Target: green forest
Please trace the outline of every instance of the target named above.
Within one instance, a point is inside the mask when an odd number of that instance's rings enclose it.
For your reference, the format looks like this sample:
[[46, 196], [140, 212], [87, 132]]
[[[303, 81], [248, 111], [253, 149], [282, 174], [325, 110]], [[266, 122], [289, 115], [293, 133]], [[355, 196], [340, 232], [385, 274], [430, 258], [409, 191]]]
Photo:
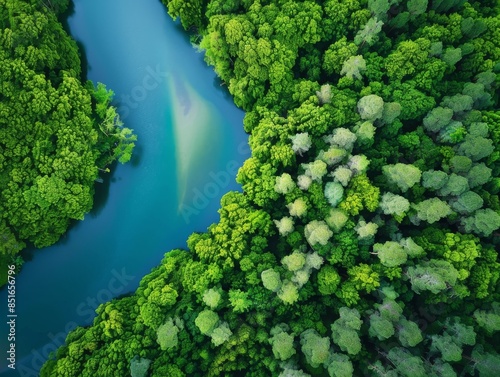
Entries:
[[[407, 377], [500, 376], [500, 197], [500, 1], [449, 0], [162, 0], [173, 19], [178, 19], [241, 109], [246, 112], [243, 125], [253, 152], [236, 176], [244, 192], [229, 192], [221, 199], [220, 219], [205, 232], [192, 234], [187, 241], [188, 250], [172, 250], [141, 282], [135, 294], [100, 305], [92, 326], [76, 328], [40, 372], [42, 377], [156, 377], [247, 376], [251, 377], [352, 376]], [[85, 83], [77, 48], [58, 21], [68, 1], [0, 0], [0, 62], [2, 79], [0, 90], [0, 218], [1, 258], [14, 258], [27, 242], [39, 248], [55, 242], [74, 219], [80, 219], [91, 208], [94, 181], [113, 160], [128, 161], [135, 139], [130, 130], [123, 127], [111, 102], [113, 93], [100, 84]]]
[[114, 94], [103, 85], [84, 81], [78, 47], [64, 29], [58, 18], [62, 17], [68, 6], [69, 0], [26, 1], [20, 0], [0, 0], [0, 267], [0, 285], [6, 284], [7, 264], [15, 264], [20, 267], [23, 262], [19, 254], [28, 244], [38, 248], [54, 244], [66, 231], [73, 220], [81, 220], [92, 207], [95, 181], [101, 175], [109, 171], [108, 166], [118, 159], [123, 164], [130, 159], [136, 137], [129, 128], [123, 127], [115, 108], [109, 104]]

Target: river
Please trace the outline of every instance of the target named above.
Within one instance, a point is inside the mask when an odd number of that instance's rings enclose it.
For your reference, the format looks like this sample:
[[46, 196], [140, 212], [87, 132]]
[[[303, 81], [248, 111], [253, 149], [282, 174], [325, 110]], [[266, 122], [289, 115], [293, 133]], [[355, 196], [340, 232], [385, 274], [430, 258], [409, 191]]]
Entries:
[[[203, 54], [194, 49], [180, 25], [172, 20], [159, 0], [74, 0], [74, 11], [68, 20], [70, 32], [83, 48], [86, 57], [88, 78], [95, 82], [102, 82], [115, 92], [115, 102], [126, 126], [133, 129], [139, 138], [131, 163], [120, 165], [97, 186], [95, 209], [79, 222], [54, 246], [34, 251], [31, 259], [16, 278], [16, 307], [18, 315], [16, 322], [16, 372], [9, 371], [2, 355], [0, 375], [37, 376], [39, 369], [50, 353], [63, 343], [66, 333], [77, 325], [91, 324], [96, 306], [114, 297], [132, 292], [136, 289], [141, 278], [160, 262], [165, 252], [174, 248], [185, 248], [188, 235], [194, 231], [204, 231], [210, 223], [217, 222], [220, 197], [227, 191], [239, 189], [234, 180], [237, 169], [248, 156], [247, 135], [242, 131], [243, 112], [235, 107], [230, 97], [220, 86], [212, 69], [203, 62]], [[0, 293], [0, 302], [6, 306], [7, 293], [4, 288]], [[1, 333], [8, 334], [4, 323]], [[1, 344], [7, 342], [2, 335]]]

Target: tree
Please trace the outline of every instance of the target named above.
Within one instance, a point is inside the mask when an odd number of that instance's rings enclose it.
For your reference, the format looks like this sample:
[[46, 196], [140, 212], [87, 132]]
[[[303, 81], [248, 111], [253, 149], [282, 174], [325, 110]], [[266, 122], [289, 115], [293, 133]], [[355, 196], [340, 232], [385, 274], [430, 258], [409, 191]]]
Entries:
[[471, 189], [486, 184], [490, 179], [492, 175], [492, 170], [483, 163], [479, 163], [474, 165], [469, 171], [467, 175], [468, 182]]
[[378, 35], [382, 29], [384, 22], [380, 21], [375, 17], [369, 19], [363, 29], [359, 30], [354, 39], [354, 42], [358, 45], [364, 45], [365, 43], [370, 46], [374, 44], [377, 40]]
[[328, 228], [327, 224], [323, 221], [313, 220], [305, 226], [305, 236], [308, 242], [312, 246], [318, 244], [322, 245], [326, 245], [328, 241], [333, 234], [333, 232]]
[[329, 265], [324, 265], [320, 270], [317, 278], [318, 284], [318, 288], [319, 292], [323, 295], [330, 295], [336, 292], [339, 285], [341, 281], [341, 277], [340, 276], [335, 268]]
[[359, 353], [362, 347], [359, 335], [362, 323], [359, 312], [355, 309], [352, 309], [345, 307], [339, 309], [340, 318], [335, 321], [331, 326], [333, 342], [339, 346], [341, 350], [351, 355], [355, 355]]
[[344, 192], [343, 186], [339, 183], [335, 182], [328, 182], [327, 184], [326, 182], [324, 193], [325, 197], [329, 203], [332, 207], [337, 207], [337, 205], [341, 202], [343, 198]]
[[293, 356], [296, 352], [293, 342], [294, 342], [294, 338], [293, 334], [289, 334], [283, 328], [287, 329], [289, 327], [284, 324], [280, 326], [276, 326], [271, 329], [271, 335], [274, 335], [269, 339], [269, 343], [271, 344], [273, 352], [275, 358], [279, 360], [284, 361], [288, 359]]
[[409, 351], [404, 348], [400, 347], [394, 347], [388, 352], [387, 357], [396, 368], [399, 373], [403, 376], [408, 377], [426, 377], [427, 375], [423, 362], [420, 357], [412, 355]]
[[292, 254], [284, 257], [281, 261], [281, 262], [289, 271], [294, 272], [299, 270], [304, 267], [304, 266], [306, 262], [306, 255], [303, 253], [297, 250], [295, 250]]
[[305, 171], [305, 175], [309, 177], [313, 180], [317, 182], [321, 182], [322, 178], [327, 172], [327, 167], [326, 163], [320, 160], [314, 160], [316, 161], [306, 164], [302, 164], [302, 168], [303, 167]]
[[376, 95], [372, 94], [363, 97], [359, 100], [357, 106], [360, 117], [364, 120], [374, 121], [378, 119], [382, 118], [384, 109], [384, 102], [382, 98]]
[[280, 220], [274, 220], [274, 222], [280, 234], [280, 235], [285, 236], [293, 232], [294, 228], [294, 222], [292, 218], [290, 217], [284, 217]]
[[211, 288], [203, 293], [203, 301], [210, 309], [214, 309], [218, 307], [221, 301], [221, 295], [219, 291], [215, 289]]
[[398, 337], [402, 346], [407, 348], [414, 347], [418, 344], [423, 341], [422, 334], [419, 328], [417, 323], [408, 320], [402, 317], [398, 322], [396, 326], [398, 331]]
[[243, 291], [239, 289], [229, 289], [229, 301], [235, 313], [240, 313], [248, 311], [251, 306], [252, 306], [252, 302], [249, 296], [248, 292]]
[[355, 79], [362, 80], [361, 72], [366, 71], [366, 62], [361, 54], [360, 55], [352, 56], [347, 59], [344, 63], [340, 72], [340, 74], [348, 78], [352, 79], [357, 78]]
[[373, 245], [374, 254], [377, 254], [382, 264], [387, 267], [395, 267], [405, 263], [407, 260], [407, 254], [403, 247], [399, 243], [392, 241], [388, 241], [383, 244], [377, 243]]
[[226, 322], [222, 322], [217, 328], [215, 328], [211, 334], [211, 341], [216, 347], [219, 346], [228, 341], [232, 334], [233, 334], [229, 327], [229, 326]]
[[334, 377], [349, 377], [353, 376], [354, 370], [352, 363], [347, 355], [342, 354], [338, 353], [331, 354], [327, 363], [328, 365], [328, 370], [329, 376]]
[[423, 291], [429, 291], [435, 294], [454, 286], [455, 285], [459, 275], [458, 271], [447, 261], [432, 259], [432, 260], [420, 263], [414, 267], [408, 267], [407, 274], [410, 280], [412, 286], [412, 290], [418, 294]]
[[300, 155], [301, 157], [303, 153], [304, 153], [308, 151], [312, 145], [311, 139], [308, 133], [304, 132], [305, 133], [299, 133], [294, 136], [289, 138], [292, 140], [292, 149], [295, 153]]
[[174, 323], [172, 318], [169, 318], [166, 322], [157, 329], [157, 341], [163, 351], [177, 346], [178, 342], [178, 335], [179, 329]]
[[438, 132], [442, 129], [449, 124], [452, 119], [453, 115], [453, 110], [449, 108], [445, 107], [436, 107], [429, 112], [426, 116], [423, 121], [424, 126], [428, 131], [433, 132]]
[[452, 212], [450, 206], [446, 203], [438, 198], [433, 198], [422, 201], [412, 207], [417, 211], [417, 218], [430, 224], [434, 223], [445, 217], [449, 216]]
[[396, 185], [402, 192], [406, 192], [409, 188], [413, 187], [416, 183], [420, 182], [421, 174], [420, 169], [413, 165], [407, 164], [398, 163], [394, 165], [385, 165], [382, 170], [384, 175], [388, 181], [389, 184]]
[[461, 218], [461, 223], [464, 228], [466, 232], [473, 232], [480, 236], [488, 237], [495, 231], [500, 228], [500, 215], [496, 212], [489, 208], [477, 210], [472, 216]]
[[279, 290], [277, 294], [279, 299], [283, 301], [285, 304], [290, 305], [294, 304], [298, 299], [299, 297], [298, 290], [295, 284], [290, 281], [284, 281]]
[[144, 358], [140, 357], [136, 355], [130, 362], [130, 372], [132, 377], [145, 377], [151, 363], [151, 360]]
[[484, 202], [482, 198], [476, 193], [472, 191], [467, 191], [451, 202], [451, 206], [453, 210], [463, 215], [471, 214], [482, 207]]
[[438, 190], [445, 186], [448, 180], [448, 176], [445, 172], [437, 170], [427, 170], [422, 175], [422, 186], [431, 190], [437, 191]]
[[401, 196], [394, 194], [390, 192], [386, 192], [382, 197], [380, 203], [380, 208], [384, 214], [389, 215], [403, 216], [410, 208], [410, 202], [405, 198]]
[[284, 173], [280, 176], [276, 177], [276, 185], [275, 183], [274, 189], [277, 193], [281, 194], [285, 194], [289, 193], [296, 187], [295, 183], [289, 173]]
[[219, 315], [211, 310], [202, 310], [198, 315], [195, 320], [196, 325], [202, 334], [210, 336], [219, 323]]
[[351, 151], [357, 139], [356, 135], [346, 128], [341, 127], [334, 130], [331, 136], [327, 137], [326, 140], [333, 146], [337, 146], [348, 151]]
[[274, 292], [277, 292], [280, 288], [282, 284], [279, 272], [278, 272], [273, 269], [269, 269], [262, 271], [261, 276], [262, 281], [265, 288]]
[[307, 211], [307, 205], [304, 199], [300, 198], [299, 198], [294, 201], [294, 202], [287, 205], [287, 207], [291, 216], [298, 217], [302, 217]]
[[466, 135], [464, 142], [459, 145], [457, 152], [468, 157], [475, 162], [484, 158], [490, 155], [494, 151], [493, 140], [485, 138], [480, 136]]
[[327, 361], [329, 356], [330, 340], [326, 337], [321, 337], [316, 331], [312, 329], [308, 329], [301, 334], [300, 339], [300, 343], [302, 347], [302, 351], [305, 356], [308, 363], [314, 368], [316, 368]]

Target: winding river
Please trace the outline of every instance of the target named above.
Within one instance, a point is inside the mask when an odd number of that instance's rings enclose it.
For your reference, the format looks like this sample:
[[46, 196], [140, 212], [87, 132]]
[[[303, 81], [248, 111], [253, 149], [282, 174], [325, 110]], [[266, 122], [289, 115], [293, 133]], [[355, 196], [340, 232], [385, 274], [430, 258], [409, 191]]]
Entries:
[[[178, 23], [174, 23], [159, 0], [74, 0], [74, 11], [68, 20], [69, 31], [80, 44], [87, 60], [88, 78], [95, 82], [103, 82], [116, 93], [114, 101], [127, 127], [134, 129], [139, 138], [131, 163], [119, 166], [97, 186], [95, 209], [83, 220], [74, 225], [57, 245], [30, 253], [32, 257], [17, 277], [16, 372], [8, 371], [2, 356], [0, 374], [16, 376], [38, 376], [39, 369], [50, 353], [63, 343], [66, 333], [77, 325], [87, 325], [92, 322], [95, 308], [101, 303], [135, 290], [141, 278], [160, 262], [165, 252], [173, 248], [185, 248], [188, 235], [194, 231], [203, 231], [218, 218], [219, 200], [224, 193], [238, 188], [234, 180], [237, 169], [248, 156], [247, 138], [242, 127], [243, 112], [236, 108], [228, 94], [221, 88], [213, 71], [203, 62], [203, 55], [195, 50]], [[0, 297], [2, 305], [7, 302], [6, 291], [2, 290]]]

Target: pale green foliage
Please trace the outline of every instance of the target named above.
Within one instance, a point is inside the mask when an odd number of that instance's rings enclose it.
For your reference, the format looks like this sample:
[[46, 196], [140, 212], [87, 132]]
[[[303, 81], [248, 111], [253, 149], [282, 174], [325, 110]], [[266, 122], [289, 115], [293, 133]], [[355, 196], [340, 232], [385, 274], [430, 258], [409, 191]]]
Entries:
[[301, 269], [296, 271], [295, 271], [293, 276], [290, 280], [295, 283], [297, 286], [299, 288], [306, 284], [309, 280], [311, 274], [311, 270], [305, 267]]
[[215, 328], [211, 335], [211, 342], [216, 346], [218, 346], [228, 341], [232, 334], [232, 332], [229, 327], [229, 326], [226, 322], [222, 322], [217, 328]]
[[409, 13], [415, 16], [425, 13], [428, 4], [428, 0], [410, 0], [407, 2], [407, 6]]
[[460, 345], [464, 345], [462, 344], [473, 346], [476, 342], [476, 334], [474, 330], [473, 326], [468, 326], [461, 323], [459, 317], [452, 317], [446, 319], [445, 325], [446, 333], [453, 337], [453, 341]]
[[401, 113], [402, 108], [400, 104], [396, 102], [391, 102], [389, 103], [384, 103], [384, 106], [382, 116], [382, 121], [386, 124], [392, 124]]
[[[474, 122], [472, 123], [471, 123], [468, 129], [469, 133], [470, 134], [475, 136], [488, 137], [489, 133], [489, 127], [487, 123], [481, 122]], [[479, 84], [468, 83], [471, 85], [480, 85], [484, 87], [483, 85]]]
[[300, 217], [304, 215], [307, 211], [307, 205], [305, 201], [301, 198], [297, 198], [294, 202], [287, 205], [287, 207], [291, 216]]
[[500, 375], [500, 355], [496, 353], [488, 353], [484, 352], [482, 345], [477, 345], [472, 352], [471, 357], [474, 362], [474, 367], [479, 373], [479, 377], [495, 377]]
[[333, 342], [339, 346], [341, 350], [351, 355], [357, 355], [361, 350], [361, 342], [358, 333], [361, 327], [362, 323], [359, 312], [355, 309], [352, 309], [345, 307], [339, 309], [340, 318], [338, 319], [331, 325], [332, 337]]
[[285, 366], [283, 370], [278, 376], [279, 377], [311, 377], [311, 375], [303, 372], [302, 370], [293, 369], [288, 367], [289, 366]]
[[426, 171], [422, 174], [422, 186], [431, 190], [438, 190], [442, 188], [446, 184], [448, 180], [448, 176], [445, 172], [441, 171], [430, 170]]
[[280, 234], [280, 235], [285, 236], [293, 232], [294, 228], [294, 222], [292, 218], [290, 217], [284, 217], [280, 220], [274, 220], [274, 222]]
[[431, 224], [435, 223], [441, 219], [446, 217], [452, 213], [450, 206], [445, 202], [437, 198], [432, 198], [423, 201], [418, 204], [413, 206], [417, 212], [417, 216], [419, 220], [425, 221]]
[[283, 330], [281, 326], [275, 326], [271, 331], [271, 335], [273, 335], [269, 340], [269, 342], [272, 346], [273, 353], [275, 358], [279, 360], [284, 361], [296, 354], [296, 351], [293, 344], [294, 340], [293, 334], [289, 334]]
[[342, 184], [345, 188], [348, 184], [353, 174], [351, 170], [345, 167], [340, 167], [336, 168], [332, 175], [337, 183], [338, 182]]
[[352, 170], [354, 174], [361, 174], [365, 172], [366, 172], [370, 162], [369, 161], [365, 155], [354, 155], [349, 157], [348, 165], [351, 170]]
[[459, 48], [448, 47], [450, 48], [447, 48], [442, 56], [442, 60], [450, 66], [454, 67], [453, 66], [462, 59], [462, 50]]
[[425, 369], [422, 359], [418, 356], [413, 356], [409, 351], [404, 348], [400, 347], [392, 347], [388, 353], [387, 357], [396, 368], [400, 375], [406, 377], [429, 377]]
[[453, 116], [453, 110], [449, 108], [440, 107], [436, 107], [427, 114], [423, 121], [424, 127], [429, 131], [434, 132], [438, 132], [447, 125], [449, 124]]
[[327, 224], [323, 221], [313, 220], [305, 226], [305, 236], [308, 242], [312, 246], [318, 244], [322, 245], [326, 245], [328, 241], [333, 234], [333, 232], [328, 228]]
[[347, 355], [336, 353], [331, 354], [327, 363], [328, 365], [327, 369], [330, 377], [352, 377], [354, 374], [354, 369], [352, 363]]
[[313, 180], [319, 182], [321, 182], [322, 177], [327, 173], [327, 164], [321, 160], [314, 160], [316, 161], [306, 164], [302, 164], [302, 168], [303, 167], [305, 171], [305, 175], [309, 177]]
[[320, 103], [321, 104], [331, 103], [331, 87], [329, 84], [325, 84], [321, 86], [320, 91], [316, 91], [316, 96], [317, 96]]
[[418, 294], [423, 291], [429, 291], [436, 294], [446, 289], [450, 286], [453, 287], [458, 279], [459, 273], [449, 261], [442, 260], [431, 259], [433, 260], [421, 262], [419, 265], [409, 267], [407, 271], [407, 275], [409, 278], [412, 286], [412, 290]]
[[344, 62], [340, 74], [345, 76], [351, 79], [355, 78], [361, 80], [362, 78], [361, 72], [366, 71], [366, 62], [361, 54], [360, 55], [352, 56]]
[[452, 366], [448, 363], [446, 363], [440, 360], [441, 359], [436, 359], [431, 368], [432, 370], [437, 376], [442, 377], [457, 377], [457, 375]]
[[467, 111], [471, 110], [473, 105], [473, 100], [471, 96], [460, 94], [455, 94], [454, 96], [448, 97], [444, 97], [441, 103], [442, 106], [452, 109], [454, 113], [460, 114]]
[[367, 120], [372, 121], [382, 118], [384, 107], [384, 103], [383, 99], [379, 96], [372, 94], [363, 97], [359, 100], [357, 106], [358, 112], [360, 116], [363, 120]]
[[445, 185], [438, 191], [438, 195], [443, 196], [457, 196], [469, 190], [468, 182], [466, 178], [456, 174], [452, 173], [449, 177]]
[[422, 334], [416, 322], [406, 320], [405, 318], [401, 318], [397, 325], [398, 333], [398, 337], [401, 344], [405, 347], [413, 347], [420, 343], [423, 339]]
[[308, 133], [306, 132], [304, 133], [299, 133], [289, 138], [292, 140], [292, 150], [296, 153], [300, 155], [303, 153], [308, 151], [312, 145], [312, 142], [310, 137]]
[[278, 272], [273, 269], [266, 269], [268, 270], [264, 270], [261, 274], [261, 277], [263, 284], [265, 288], [274, 292], [277, 292], [280, 288], [282, 284], [279, 272]]
[[179, 329], [174, 323], [172, 318], [169, 318], [166, 322], [157, 329], [157, 341], [163, 351], [177, 346], [178, 342], [178, 335]]
[[234, 313], [241, 313], [249, 310], [251, 303], [248, 293], [243, 291], [239, 289], [229, 289], [229, 300], [231, 307], [232, 305]]
[[136, 356], [131, 360], [130, 367], [131, 377], [145, 377], [151, 363], [151, 360], [137, 356]]
[[335, 207], [342, 201], [344, 192], [343, 186], [339, 183], [335, 182], [328, 182], [325, 186], [324, 193], [325, 197], [329, 203], [332, 207]]
[[449, 165], [453, 172], [458, 174], [463, 173], [467, 173], [470, 169], [472, 166], [472, 162], [469, 157], [463, 156], [457, 156], [459, 155], [451, 157]]
[[492, 311], [488, 311], [477, 309], [474, 313], [474, 317], [476, 321], [479, 326], [486, 330], [487, 333], [492, 334], [495, 332], [500, 331], [500, 304], [493, 307], [497, 309]]
[[421, 175], [420, 169], [413, 165], [407, 164], [398, 163], [393, 165], [385, 165], [382, 170], [384, 175], [388, 181], [392, 185], [396, 185], [402, 192], [406, 192], [410, 188], [420, 181]]
[[347, 222], [348, 218], [344, 211], [334, 208], [335, 209], [331, 209], [329, 215], [325, 220], [329, 227], [336, 232], [339, 232]]
[[394, 194], [390, 192], [388, 192], [383, 195], [379, 204], [380, 208], [384, 214], [389, 215], [394, 215], [401, 216], [405, 214], [409, 210], [410, 206], [410, 202], [405, 198], [399, 195]]
[[316, 269], [316, 270], [320, 269], [320, 268], [324, 262], [324, 259], [316, 252], [312, 252], [314, 253], [308, 253], [306, 256], [306, 268], [311, 269]]
[[468, 182], [470, 188], [474, 188], [480, 186], [481, 186], [489, 181], [491, 177], [492, 170], [483, 163], [481, 163], [473, 166], [470, 170], [467, 175]]
[[377, 232], [378, 228], [378, 225], [372, 222], [370, 222], [366, 223], [364, 220], [360, 220], [362, 221], [359, 221], [355, 228], [356, 231], [360, 239], [365, 239], [374, 237]]
[[290, 281], [284, 281], [282, 285], [277, 294], [278, 298], [282, 300], [285, 304], [290, 304], [288, 305], [294, 304], [297, 300], [299, 296], [298, 294], [298, 290], [295, 284]]
[[399, 243], [392, 241], [387, 241], [383, 244], [377, 243], [373, 245], [373, 250], [377, 255], [384, 266], [389, 267], [395, 267], [405, 263], [407, 259], [407, 254], [403, 247]]
[[306, 255], [298, 250], [294, 250], [292, 254], [284, 257], [281, 261], [281, 263], [285, 266], [286, 266], [289, 271], [294, 272], [299, 270], [305, 265], [306, 261]]
[[329, 136], [324, 139], [333, 146], [337, 146], [348, 151], [351, 151], [357, 138], [356, 135], [349, 130], [345, 128], [341, 127], [334, 130], [334, 132]]
[[312, 367], [316, 368], [327, 361], [329, 356], [330, 340], [326, 337], [321, 337], [315, 330], [309, 329], [301, 333], [301, 338], [300, 342], [302, 346], [302, 351], [305, 356], [307, 361]]
[[203, 335], [211, 335], [213, 331], [217, 326], [219, 322], [219, 315], [211, 310], [204, 310], [200, 312], [195, 320], [195, 324]]
[[458, 153], [469, 157], [473, 161], [477, 161], [486, 157], [490, 155], [495, 149], [492, 140], [483, 137], [470, 135], [466, 135], [464, 140], [458, 148]]
[[276, 183], [274, 187], [274, 190], [278, 193], [282, 194], [286, 194], [292, 191], [296, 186], [290, 174], [286, 173], [284, 173], [280, 176], [276, 177]]
[[360, 45], [366, 44], [371, 45], [375, 43], [378, 38], [378, 34], [381, 30], [384, 23], [382, 21], [378, 21], [376, 17], [371, 17], [366, 24], [363, 29], [359, 30], [354, 39], [355, 44]]
[[402, 314], [403, 310], [399, 304], [392, 298], [386, 297], [381, 304], [375, 304], [381, 316], [393, 322], [397, 322]]
[[453, 209], [455, 211], [465, 215], [470, 214], [482, 207], [484, 202], [482, 198], [476, 193], [472, 191], [467, 191], [459, 196], [458, 198], [451, 202], [451, 206]]
[[375, 313], [370, 316], [370, 321], [369, 334], [371, 337], [375, 337], [380, 340], [384, 340], [389, 338], [394, 335], [395, 331], [394, 330], [394, 326], [391, 321], [386, 318], [383, 318], [379, 313]]
[[409, 238], [404, 238], [400, 240], [400, 244], [409, 257], [415, 258], [418, 257], [425, 255], [425, 253], [424, 249], [413, 241], [412, 238], [408, 237]]
[[337, 147], [333, 146], [335, 147], [331, 147], [326, 151], [322, 150], [319, 154], [318, 158], [323, 161], [329, 166], [332, 166], [339, 163], [344, 160], [347, 155], [347, 151], [341, 148]]
[[495, 231], [500, 228], [500, 215], [496, 212], [489, 208], [485, 209], [480, 209], [475, 212], [472, 216], [465, 218], [461, 218], [461, 223], [464, 227], [465, 231], [469, 233], [472, 232], [480, 236], [488, 237]]
[[431, 336], [432, 342], [431, 350], [438, 350], [441, 354], [441, 358], [445, 361], [449, 361], [456, 362], [462, 360], [462, 350], [461, 346], [455, 343], [450, 335], [447, 334], [443, 335], [435, 335]]
[[312, 182], [312, 180], [309, 176], [305, 175], [299, 175], [297, 180], [297, 184], [300, 189], [305, 191], [306, 189], [307, 191]]
[[203, 297], [203, 302], [211, 309], [215, 309], [219, 304], [221, 300], [221, 296], [220, 292], [212, 288], [211, 288], [204, 292]]
[[358, 140], [361, 144], [365, 143], [366, 144], [370, 143], [374, 138], [376, 128], [373, 124], [373, 123], [369, 121], [365, 121], [365, 122], [360, 123], [356, 128], [355, 132]]

